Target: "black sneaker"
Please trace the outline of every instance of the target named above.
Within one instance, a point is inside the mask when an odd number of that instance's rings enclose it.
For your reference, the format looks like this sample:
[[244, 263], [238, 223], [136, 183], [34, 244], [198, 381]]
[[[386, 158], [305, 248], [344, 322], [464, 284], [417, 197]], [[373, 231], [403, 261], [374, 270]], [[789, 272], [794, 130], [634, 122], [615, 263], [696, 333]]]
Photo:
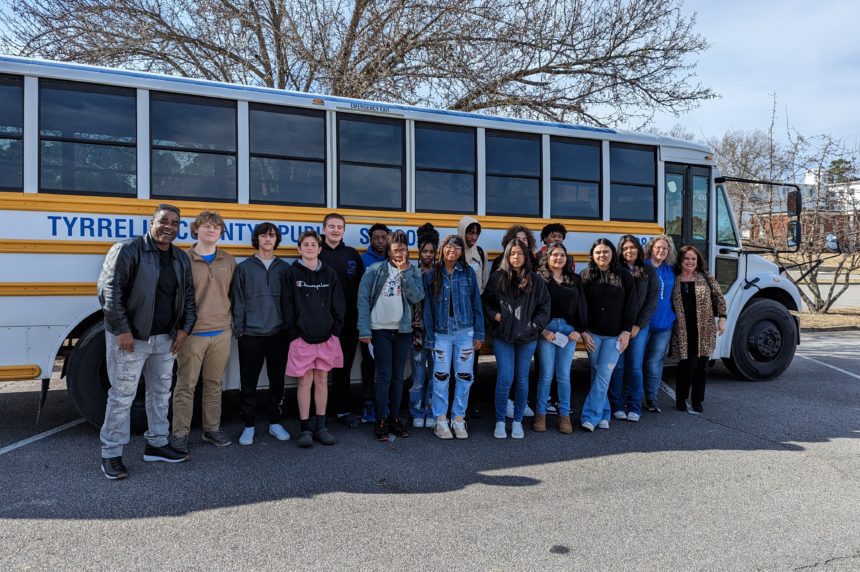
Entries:
[[660, 408], [655, 401], [648, 399], [647, 398], [646, 403], [646, 408], [649, 412], [656, 413], [661, 413], [661, 409]]
[[101, 463], [101, 468], [104, 475], [111, 480], [117, 480], [127, 478], [128, 475], [127, 470], [122, 461], [121, 455], [116, 457], [106, 458], [102, 458]]
[[225, 432], [218, 430], [220, 431], [204, 432], [202, 436], [202, 440], [213, 444], [219, 447], [224, 447], [228, 446], [233, 442]]
[[182, 436], [174, 436], [171, 440], [171, 446], [176, 450], [182, 453], [188, 453], [188, 435]]
[[679, 411], [686, 412], [687, 410], [687, 406], [686, 401], [677, 401], [676, 399], [676, 409]]
[[406, 438], [410, 436], [410, 434], [403, 424], [401, 420], [397, 417], [391, 416], [388, 421], [389, 432], [400, 438]]
[[180, 451], [169, 445], [161, 447], [157, 447], [147, 444], [144, 451], [144, 461], [151, 462], [160, 462], [178, 463], [186, 461], [189, 457], [189, 453]]
[[376, 439], [380, 441], [387, 442], [388, 440], [388, 425], [385, 419], [381, 419], [376, 422], [374, 428], [374, 435]]
[[296, 441], [296, 446], [303, 448], [308, 448], [313, 446], [313, 432], [306, 430], [301, 431]]
[[358, 428], [362, 423], [350, 412], [342, 414], [338, 414], [336, 417], [337, 422], [350, 428]]
[[697, 414], [702, 414], [703, 412], [703, 408], [702, 404], [693, 404], [692, 407], [692, 413]]
[[313, 439], [326, 446], [335, 445], [337, 442], [334, 436], [329, 432], [327, 428], [324, 427], [318, 431], [314, 434]]

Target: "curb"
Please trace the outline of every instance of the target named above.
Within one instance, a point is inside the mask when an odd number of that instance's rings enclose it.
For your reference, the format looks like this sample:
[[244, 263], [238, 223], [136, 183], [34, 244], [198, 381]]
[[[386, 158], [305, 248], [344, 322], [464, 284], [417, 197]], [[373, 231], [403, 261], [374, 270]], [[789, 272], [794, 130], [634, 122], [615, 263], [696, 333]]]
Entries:
[[860, 326], [835, 326], [833, 327], [801, 327], [800, 330], [801, 333], [806, 332], [832, 332], [855, 331], [860, 330]]

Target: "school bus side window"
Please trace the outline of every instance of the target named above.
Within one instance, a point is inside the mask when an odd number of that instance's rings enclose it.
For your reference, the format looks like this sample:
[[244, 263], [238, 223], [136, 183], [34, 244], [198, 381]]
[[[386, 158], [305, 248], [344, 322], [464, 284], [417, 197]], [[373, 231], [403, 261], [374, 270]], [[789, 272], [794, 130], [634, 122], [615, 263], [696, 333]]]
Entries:
[[491, 131], [487, 130], [486, 135], [486, 194], [487, 214], [498, 215], [541, 216], [540, 188], [541, 166], [541, 135]]
[[16, 76], [0, 76], [0, 191], [21, 191], [23, 187], [23, 78]]
[[476, 136], [474, 128], [425, 123], [415, 124], [415, 173], [416, 211], [424, 212], [476, 213]]
[[551, 137], [551, 216], [558, 217], [597, 219], [601, 218], [601, 142], [580, 140], [558, 137]]
[[236, 201], [237, 197], [237, 138], [236, 105], [234, 101], [157, 92], [151, 92], [150, 97], [151, 161], [151, 197], [156, 198], [170, 198]]
[[338, 203], [340, 207], [398, 210], [405, 209], [405, 156], [404, 121], [397, 119], [341, 113], [337, 116], [338, 176]]
[[250, 120], [250, 199], [252, 203], [321, 206], [325, 206], [325, 113], [320, 111], [252, 103], [249, 108]]
[[136, 138], [136, 91], [128, 88], [43, 79], [39, 85], [39, 177], [41, 191], [66, 193], [125, 196], [135, 196], [137, 191]]
[[656, 222], [656, 147], [616, 143], [610, 143], [610, 216], [611, 220]]

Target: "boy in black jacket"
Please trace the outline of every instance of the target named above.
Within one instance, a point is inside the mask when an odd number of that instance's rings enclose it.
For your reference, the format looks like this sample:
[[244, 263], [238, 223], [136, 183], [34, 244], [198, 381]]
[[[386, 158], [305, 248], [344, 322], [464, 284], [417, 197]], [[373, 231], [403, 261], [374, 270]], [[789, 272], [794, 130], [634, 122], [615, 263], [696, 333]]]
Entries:
[[[296, 377], [298, 381], [297, 396], [301, 426], [301, 432], [296, 444], [301, 447], [311, 447], [314, 439], [325, 445], [333, 445], [336, 441], [325, 427], [325, 414], [328, 390], [328, 372], [334, 368], [343, 366], [343, 355], [338, 338], [344, 324], [343, 320], [345, 309], [344, 297], [335, 271], [319, 260], [322, 240], [316, 231], [309, 230], [302, 233], [299, 240], [299, 250], [301, 258], [292, 264], [285, 276], [284, 291], [284, 317], [288, 336], [291, 341], [287, 366], [287, 375]], [[312, 429], [310, 421], [311, 386], [314, 390], [316, 425]]]

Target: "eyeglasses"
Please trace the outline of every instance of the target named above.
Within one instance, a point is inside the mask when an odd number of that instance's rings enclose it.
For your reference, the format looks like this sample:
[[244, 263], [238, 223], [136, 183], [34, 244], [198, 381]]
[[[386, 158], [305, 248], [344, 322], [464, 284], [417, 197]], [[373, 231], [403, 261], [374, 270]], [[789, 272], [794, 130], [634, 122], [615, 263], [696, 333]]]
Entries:
[[463, 248], [459, 246], [449, 244], [444, 247], [444, 249], [449, 250], [451, 250], [457, 252], [462, 252]]

